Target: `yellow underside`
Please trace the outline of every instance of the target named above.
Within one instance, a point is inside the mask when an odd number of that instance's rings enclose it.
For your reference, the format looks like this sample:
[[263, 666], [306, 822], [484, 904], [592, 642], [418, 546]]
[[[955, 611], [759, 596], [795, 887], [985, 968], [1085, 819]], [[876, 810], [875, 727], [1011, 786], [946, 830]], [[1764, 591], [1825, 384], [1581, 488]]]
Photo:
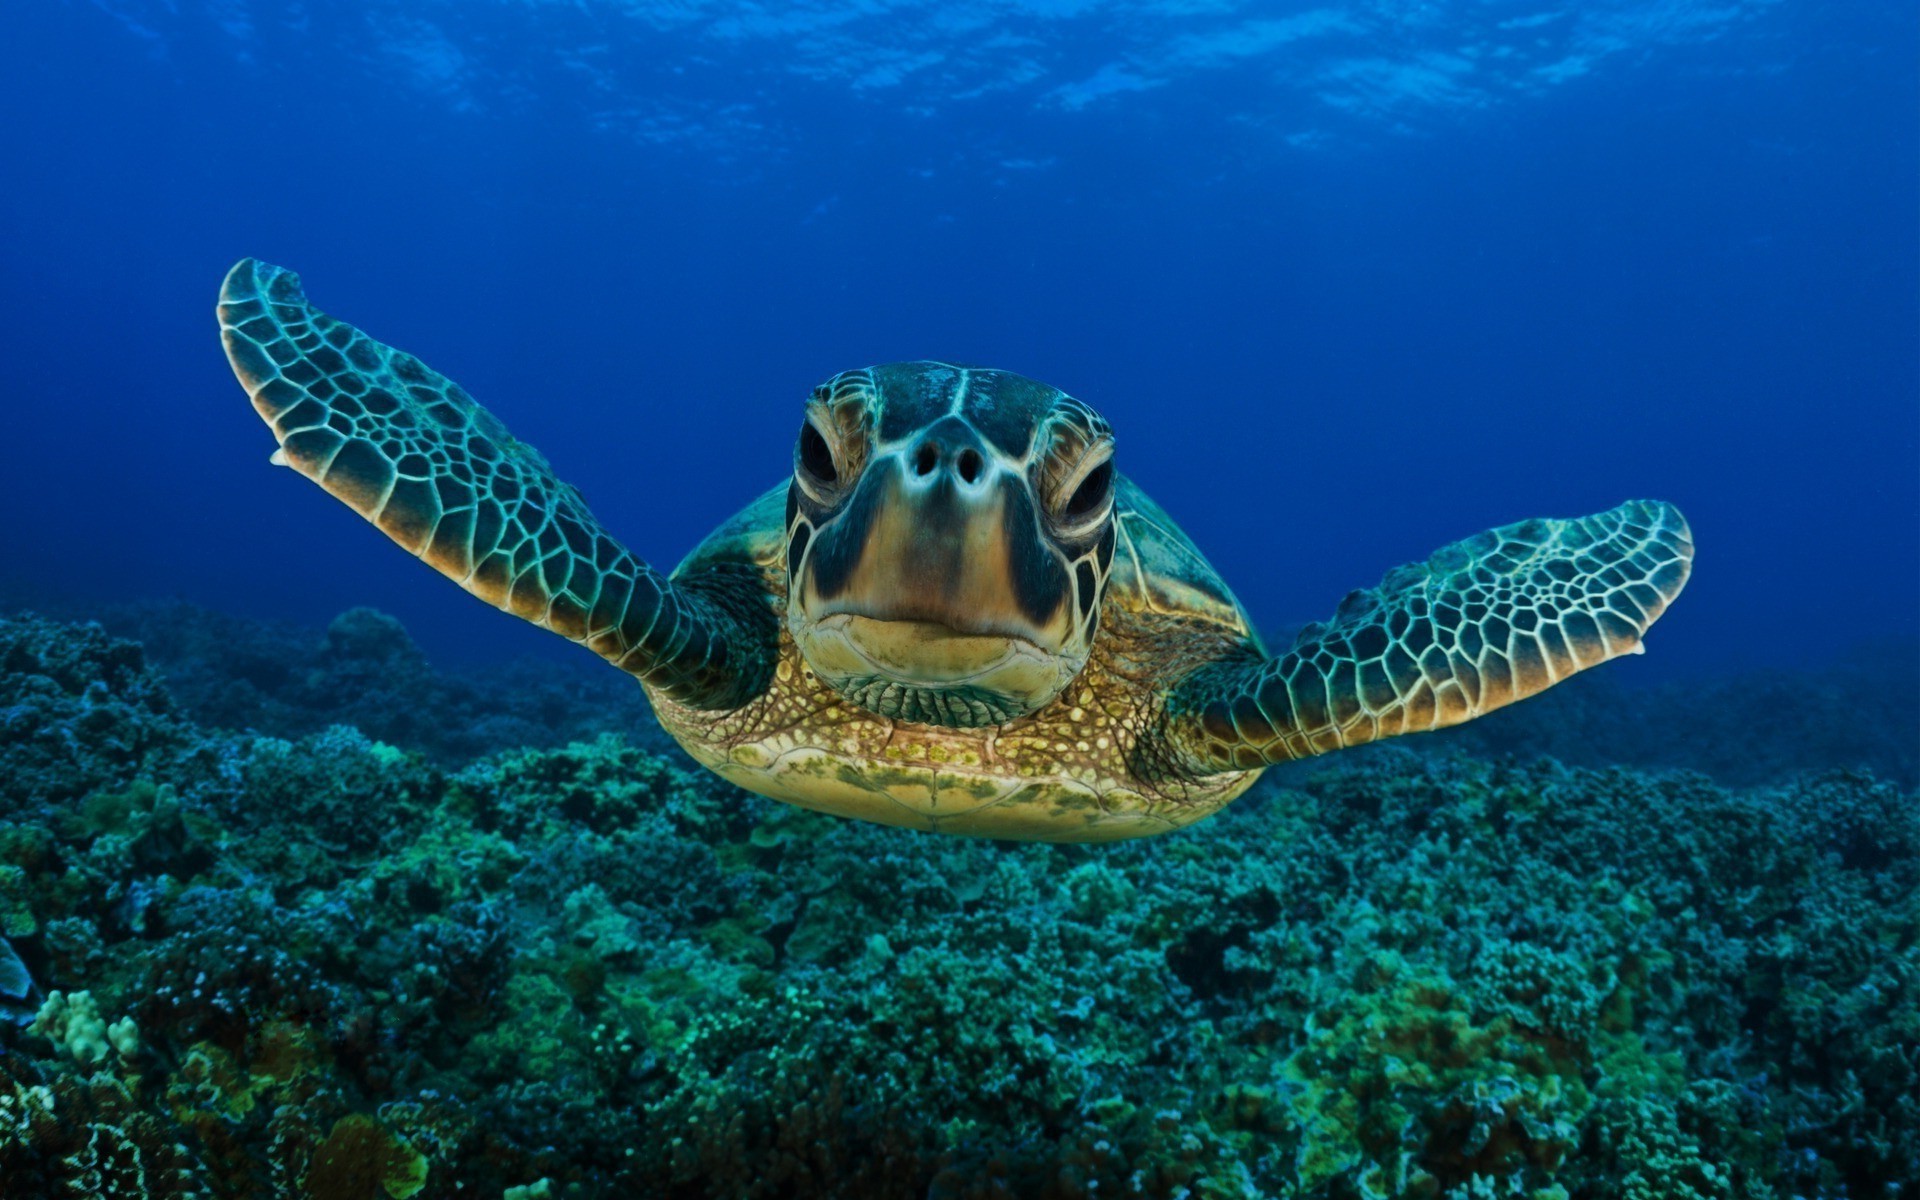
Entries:
[[[1178, 829], [1210, 815], [1245, 791], [1260, 772], [1240, 772], [1209, 778], [1207, 791], [1175, 801], [1147, 794], [1084, 769], [1072, 775], [1042, 771], [995, 773], [985, 758], [990, 743], [985, 736], [956, 736], [968, 732], [901, 726], [885, 749], [896, 753], [883, 758], [807, 745], [741, 745], [728, 752], [689, 737], [679, 739], [691, 755], [715, 773], [746, 790], [809, 810], [924, 831], [1022, 841], [1103, 842], [1156, 835]], [[947, 751], [953, 760], [939, 765], [912, 761], [916, 750]], [[976, 741], [981, 752], [969, 755], [963, 746]]]
[[1186, 622], [1136, 614], [1109, 606], [1100, 639], [1082, 671], [1051, 702], [1003, 725], [975, 728], [943, 727], [881, 717], [836, 693], [798, 651], [790, 633], [783, 628], [779, 661], [765, 692], [737, 710], [711, 713], [692, 709], [649, 687], [655, 713], [664, 728], [701, 764], [741, 788], [806, 809], [922, 831], [1023, 841], [1099, 842], [1158, 835], [1206, 818], [1247, 790], [1261, 770], [1234, 770], [1193, 778], [1140, 777], [1134, 755], [1142, 737], [1159, 719], [1158, 698], [1163, 676], [1190, 657], [1214, 657], [1231, 637], [1223, 633], [1213, 641]]

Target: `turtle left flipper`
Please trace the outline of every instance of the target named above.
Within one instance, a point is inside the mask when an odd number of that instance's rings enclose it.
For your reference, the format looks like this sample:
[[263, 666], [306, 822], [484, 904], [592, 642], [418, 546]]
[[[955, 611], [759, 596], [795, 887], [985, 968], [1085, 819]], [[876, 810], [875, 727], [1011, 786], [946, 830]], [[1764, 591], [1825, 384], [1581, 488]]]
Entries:
[[601, 526], [577, 491], [557, 478], [539, 451], [519, 441], [464, 390], [415, 359], [312, 307], [293, 273], [249, 258], [234, 266], [223, 284], [218, 309], [224, 345], [235, 373], [281, 445], [272, 458], [316, 482], [414, 554], [485, 602], [578, 642], [681, 703], [702, 710], [732, 710], [763, 691], [777, 662], [779, 625], [763, 578], [749, 567], [724, 562], [671, 580], [626, 549]]
[[1196, 668], [1170, 695], [1163, 728], [1178, 771], [1198, 775], [1257, 768], [1393, 736], [1458, 724], [1539, 692], [1581, 670], [1623, 654], [1641, 653], [1644, 633], [1680, 593], [1689, 575], [1694, 543], [1679, 510], [1660, 501], [1632, 501], [1582, 519], [1526, 521], [1481, 533], [1389, 574], [1378, 588], [1349, 594], [1330, 623], [1307, 626], [1291, 649], [1273, 659], [1247, 654]]

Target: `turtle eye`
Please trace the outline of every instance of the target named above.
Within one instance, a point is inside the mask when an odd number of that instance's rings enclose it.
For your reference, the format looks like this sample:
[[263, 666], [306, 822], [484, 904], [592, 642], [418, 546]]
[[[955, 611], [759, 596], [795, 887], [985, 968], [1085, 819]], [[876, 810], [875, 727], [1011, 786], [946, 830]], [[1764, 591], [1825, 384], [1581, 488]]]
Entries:
[[824, 438], [812, 422], [803, 423], [798, 442], [798, 456], [801, 467], [817, 480], [824, 483], [834, 483], [837, 479], [837, 472], [831, 452]]
[[1113, 470], [1110, 458], [1090, 472], [1075, 490], [1066, 505], [1065, 514], [1068, 518], [1081, 518], [1094, 511], [1105, 502], [1111, 491]]

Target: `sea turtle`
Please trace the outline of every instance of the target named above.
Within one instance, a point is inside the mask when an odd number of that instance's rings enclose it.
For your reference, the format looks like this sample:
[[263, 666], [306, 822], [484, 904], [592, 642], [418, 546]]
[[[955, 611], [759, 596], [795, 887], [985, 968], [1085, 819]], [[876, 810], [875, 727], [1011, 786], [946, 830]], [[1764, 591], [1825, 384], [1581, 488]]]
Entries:
[[1329, 623], [1308, 625], [1285, 654], [1269, 656], [1240, 604], [1176, 524], [1114, 466], [1114, 435], [1095, 410], [1059, 390], [1005, 371], [918, 361], [843, 372], [808, 397], [789, 476], [716, 530], [668, 575], [648, 566], [600, 526], [579, 493], [455, 383], [310, 306], [294, 273], [246, 259], [227, 275], [217, 309], [232, 368], [280, 443], [272, 459], [314, 480], [410, 551], [484, 601], [586, 646], [641, 681], [663, 726], [697, 761], [743, 788], [806, 808], [924, 830], [1025, 840], [1094, 841], [1151, 835], [1183, 827], [1223, 807], [1271, 764], [1472, 719], [1622, 653], [1630, 653], [1687, 582], [1693, 548], [1686, 523], [1669, 503], [1636, 500], [1582, 519], [1526, 521], [1477, 534], [1346, 597]]

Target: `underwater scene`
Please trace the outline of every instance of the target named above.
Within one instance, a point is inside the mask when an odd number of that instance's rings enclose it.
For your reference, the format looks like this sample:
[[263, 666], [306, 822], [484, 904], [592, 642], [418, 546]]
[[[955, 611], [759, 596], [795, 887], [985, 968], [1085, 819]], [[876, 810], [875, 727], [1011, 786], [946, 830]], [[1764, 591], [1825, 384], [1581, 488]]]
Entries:
[[1920, 1197], [1920, 68], [1920, 10], [1899, 4], [1678, 0], [1260, 3], [1243, 0], [341, 0], [45, 0], [0, 16], [0, 1199], [613, 1200], [656, 1197], [1295, 1200], [1870, 1200]]

